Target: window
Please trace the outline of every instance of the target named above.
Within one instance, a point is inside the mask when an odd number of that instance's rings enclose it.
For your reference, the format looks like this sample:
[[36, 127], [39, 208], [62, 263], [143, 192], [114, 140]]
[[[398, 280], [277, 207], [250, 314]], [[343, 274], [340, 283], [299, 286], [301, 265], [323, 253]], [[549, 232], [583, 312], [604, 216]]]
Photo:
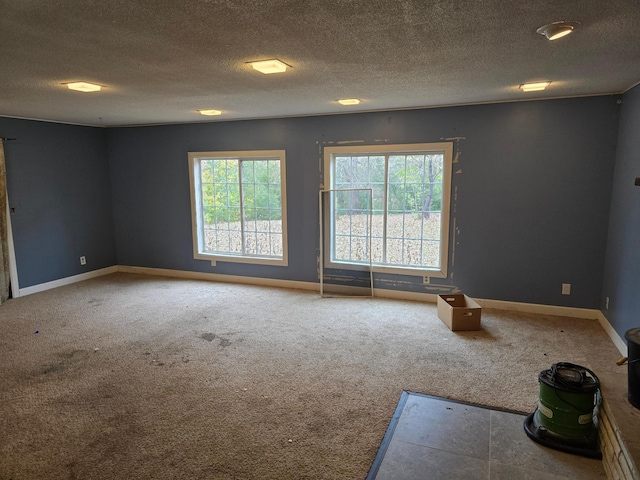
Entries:
[[441, 277], [447, 275], [449, 223], [450, 184], [453, 147], [451, 143], [330, 147], [324, 148], [327, 197], [324, 204], [325, 218], [326, 266], [330, 268], [360, 268], [371, 263], [375, 271]]
[[287, 265], [285, 169], [285, 151], [270, 151], [218, 152], [189, 153], [190, 178], [191, 186], [194, 257], [198, 259], [255, 263], [260, 264]]

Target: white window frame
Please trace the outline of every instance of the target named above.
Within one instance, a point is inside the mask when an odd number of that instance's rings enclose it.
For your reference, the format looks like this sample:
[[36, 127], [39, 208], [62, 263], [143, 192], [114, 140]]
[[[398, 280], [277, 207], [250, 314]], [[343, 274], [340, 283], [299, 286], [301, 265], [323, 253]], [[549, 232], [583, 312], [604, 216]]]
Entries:
[[[191, 200], [192, 228], [194, 259], [209, 260], [213, 265], [217, 261], [246, 263], [281, 266], [287, 266], [288, 262], [286, 180], [286, 157], [285, 150], [257, 150], [253, 151], [224, 151], [202, 152], [188, 152]], [[241, 161], [278, 159], [280, 163], [281, 214], [282, 241], [283, 255], [279, 257], [218, 252], [212, 253], [204, 250], [204, 225], [202, 205], [202, 191], [200, 183], [200, 161], [211, 159], [236, 159]], [[241, 183], [241, 178], [237, 181]]]
[[[330, 146], [324, 147], [324, 189], [329, 190], [335, 189], [335, 179], [334, 160], [335, 156], [354, 154], [370, 155], [393, 154], [404, 154], [431, 152], [443, 153], [444, 157], [443, 166], [442, 201], [440, 239], [440, 268], [427, 268], [420, 266], [409, 266], [387, 265], [379, 263], [373, 263], [373, 272], [422, 276], [427, 277], [446, 278], [448, 273], [450, 216], [451, 200], [451, 185], [453, 154], [453, 142], [439, 142], [437, 143], [405, 144]], [[362, 270], [363, 264], [354, 262], [340, 261], [333, 260], [334, 238], [333, 226], [334, 222], [333, 206], [328, 202], [326, 206], [329, 211], [324, 217], [324, 241], [329, 254], [324, 256], [324, 266], [331, 269]]]

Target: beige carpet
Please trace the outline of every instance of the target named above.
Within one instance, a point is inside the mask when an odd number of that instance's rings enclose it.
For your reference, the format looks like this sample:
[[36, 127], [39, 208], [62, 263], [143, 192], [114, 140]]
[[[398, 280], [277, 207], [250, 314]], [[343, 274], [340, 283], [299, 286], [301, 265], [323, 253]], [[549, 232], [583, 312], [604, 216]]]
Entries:
[[403, 389], [525, 412], [534, 410], [538, 395], [537, 373], [558, 361], [568, 361], [592, 368], [599, 376], [618, 375], [615, 364], [620, 355], [597, 321], [488, 310], [482, 312], [483, 331], [453, 333], [438, 319], [435, 305], [379, 299], [321, 299], [317, 293], [126, 274], [116, 274], [9, 301], [0, 308], [0, 479], [361, 479], [366, 476]]

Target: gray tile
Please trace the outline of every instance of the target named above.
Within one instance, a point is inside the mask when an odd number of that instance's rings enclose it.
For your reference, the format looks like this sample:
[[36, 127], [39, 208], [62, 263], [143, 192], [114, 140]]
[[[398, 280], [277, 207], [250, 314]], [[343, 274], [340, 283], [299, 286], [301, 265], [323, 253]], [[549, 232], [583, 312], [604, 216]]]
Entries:
[[542, 472], [533, 470], [529, 468], [510, 465], [505, 465], [491, 460], [490, 467], [489, 480], [574, 480], [576, 479], [563, 476], [559, 476], [548, 472]]
[[489, 461], [476, 458], [400, 441], [394, 439], [390, 443], [384, 458], [377, 473], [376, 480], [449, 480], [454, 479], [477, 480], [486, 480], [488, 477]]
[[538, 444], [529, 438], [524, 431], [523, 424], [525, 416], [516, 414], [496, 411], [491, 411], [491, 466], [499, 464], [522, 468], [562, 477], [586, 479], [606, 479], [606, 475], [601, 461], [561, 452]]
[[490, 410], [469, 405], [412, 394], [408, 398], [396, 427], [393, 438], [405, 442], [438, 449], [459, 454], [472, 456], [488, 460], [489, 456], [490, 422]]
[[401, 413], [392, 438], [377, 473], [376, 480], [450, 479], [531, 480], [572, 480], [577, 479], [594, 480], [607, 479], [602, 462], [554, 450], [535, 443], [525, 433], [523, 427], [525, 415], [502, 412], [410, 393]]

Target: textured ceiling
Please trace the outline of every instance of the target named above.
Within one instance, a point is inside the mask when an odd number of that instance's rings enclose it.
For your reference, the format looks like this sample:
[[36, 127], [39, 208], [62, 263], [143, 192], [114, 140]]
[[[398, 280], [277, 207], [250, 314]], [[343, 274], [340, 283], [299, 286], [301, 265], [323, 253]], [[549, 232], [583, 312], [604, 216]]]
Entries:
[[[0, 0], [0, 115], [104, 126], [172, 123], [336, 113], [616, 93], [622, 93], [640, 81], [640, 0], [511, 0], [295, 0], [195, 0], [180, 2], [173, 0]], [[539, 26], [559, 20], [581, 22], [577, 32], [552, 43], [535, 32]], [[252, 70], [247, 61], [277, 58], [292, 66], [285, 74], [265, 75]], [[101, 93], [78, 93], [67, 90], [62, 83], [83, 80], [106, 86]], [[553, 82], [545, 92], [524, 93], [517, 88], [521, 83], [544, 80]], [[364, 103], [354, 107], [339, 106], [336, 98], [359, 97]], [[218, 109], [225, 113], [220, 117], [202, 117], [197, 109]]]

